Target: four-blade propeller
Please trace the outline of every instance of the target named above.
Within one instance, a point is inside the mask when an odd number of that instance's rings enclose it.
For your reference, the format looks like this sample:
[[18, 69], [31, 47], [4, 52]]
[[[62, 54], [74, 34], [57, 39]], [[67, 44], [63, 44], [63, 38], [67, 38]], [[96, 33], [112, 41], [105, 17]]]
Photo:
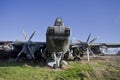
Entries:
[[34, 50], [33, 52], [32, 46], [34, 45], [32, 41], [31, 40], [34, 35], [36, 31], [35, 30], [27, 41], [27, 35], [23, 30], [23, 34], [26, 41], [23, 45], [22, 49], [18, 54], [16, 59], [14, 60], [17, 61], [18, 61], [19, 58], [22, 53], [25, 53], [26, 54], [27, 58], [32, 59], [30, 58], [35, 59], [34, 54]]

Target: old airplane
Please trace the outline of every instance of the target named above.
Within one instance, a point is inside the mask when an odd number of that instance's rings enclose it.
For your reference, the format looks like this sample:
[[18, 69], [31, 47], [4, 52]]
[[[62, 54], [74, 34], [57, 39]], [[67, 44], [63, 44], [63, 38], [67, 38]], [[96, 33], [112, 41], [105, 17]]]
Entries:
[[90, 33], [86, 41], [87, 42], [85, 42], [78, 40], [78, 42], [74, 44], [71, 43], [70, 36], [71, 35], [70, 28], [65, 26], [64, 25], [62, 18], [58, 17], [58, 19], [57, 17], [53, 26], [48, 27], [46, 34], [46, 42], [32, 42], [31, 40], [35, 33], [35, 30], [32, 34], [28, 40], [27, 41], [27, 36], [25, 32], [23, 30], [24, 37], [26, 41], [25, 42], [19, 41], [0, 41], [0, 58], [4, 56], [7, 56], [15, 58], [15, 61], [19, 61], [22, 57], [26, 58], [28, 60], [34, 60], [38, 58], [36, 57], [44, 59], [48, 66], [55, 68], [63, 67], [62, 66], [61, 62], [65, 62], [63, 63], [67, 64], [64, 59], [66, 58], [66, 54], [68, 54], [67, 57], [68, 59], [70, 55], [74, 57], [74, 59], [80, 59], [81, 56], [82, 58], [84, 54], [87, 50], [88, 62], [89, 60], [89, 56], [91, 52], [94, 55], [100, 53], [102, 53], [101, 52], [103, 48], [106, 49], [110, 47], [120, 47], [120, 44], [116, 44], [98, 43], [92, 43], [97, 39], [98, 39], [97, 37], [89, 41], [91, 36], [91, 34]]

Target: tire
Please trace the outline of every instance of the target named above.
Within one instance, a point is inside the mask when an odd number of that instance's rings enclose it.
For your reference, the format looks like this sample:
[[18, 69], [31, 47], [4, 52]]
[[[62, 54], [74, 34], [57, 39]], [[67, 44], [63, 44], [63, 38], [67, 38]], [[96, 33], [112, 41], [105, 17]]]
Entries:
[[55, 63], [53, 66], [53, 69], [56, 69], [57, 67], [57, 65]]
[[61, 63], [60, 66], [61, 69], [63, 67]]

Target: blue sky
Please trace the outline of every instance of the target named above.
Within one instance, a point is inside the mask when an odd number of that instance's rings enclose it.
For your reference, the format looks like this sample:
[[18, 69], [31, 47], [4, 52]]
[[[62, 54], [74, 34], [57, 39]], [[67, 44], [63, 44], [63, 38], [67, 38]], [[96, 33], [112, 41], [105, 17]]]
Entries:
[[71, 34], [71, 38], [76, 38], [81, 40], [86, 41], [87, 38], [89, 33], [92, 33], [91, 39], [98, 36], [101, 38], [96, 41], [101, 43], [103, 42], [116, 43], [120, 43], [120, 0], [0, 0], [0, 40], [14, 40], [12, 41], [19, 40], [24, 41], [24, 38], [22, 33], [23, 29], [25, 30], [29, 37], [33, 31], [36, 30], [36, 33], [32, 40], [35, 41], [45, 41], [46, 39], [46, 30], [48, 26], [52, 26], [53, 25], [56, 18], [58, 17], [62, 17], [65, 25], [70, 27], [72, 32]]

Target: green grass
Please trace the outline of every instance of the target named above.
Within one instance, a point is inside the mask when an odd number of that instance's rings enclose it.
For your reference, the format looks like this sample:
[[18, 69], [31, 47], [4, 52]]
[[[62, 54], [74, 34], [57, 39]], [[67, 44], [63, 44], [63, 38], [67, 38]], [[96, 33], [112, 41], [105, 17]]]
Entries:
[[5, 63], [1, 63], [0, 66], [1, 66], [0, 69], [0, 79], [7, 80], [78, 80], [82, 79], [81, 80], [85, 78], [84, 74], [81, 72], [85, 70], [87, 71], [91, 71], [93, 70], [92, 67], [91, 67], [87, 64], [81, 64], [77, 62], [70, 62], [70, 68], [66, 69], [57, 69], [55, 70], [45, 66], [43, 67], [42, 67], [38, 65], [37, 67], [37, 64], [28, 64], [27, 67], [25, 63], [11, 63], [7, 62]]
[[119, 80], [120, 74], [120, 68], [119, 64], [117, 67], [115, 63], [113, 64], [112, 62], [98, 61], [85, 62], [81, 61], [82, 62], [69, 62], [69, 65], [65, 66], [66, 65], [62, 66], [65, 68], [61, 69], [57, 69], [55, 70], [50, 68], [46, 66], [41, 66], [40, 64], [28, 63], [27, 64], [25, 63], [20, 62], [22, 63], [7, 62], [0, 62], [0, 80]]

